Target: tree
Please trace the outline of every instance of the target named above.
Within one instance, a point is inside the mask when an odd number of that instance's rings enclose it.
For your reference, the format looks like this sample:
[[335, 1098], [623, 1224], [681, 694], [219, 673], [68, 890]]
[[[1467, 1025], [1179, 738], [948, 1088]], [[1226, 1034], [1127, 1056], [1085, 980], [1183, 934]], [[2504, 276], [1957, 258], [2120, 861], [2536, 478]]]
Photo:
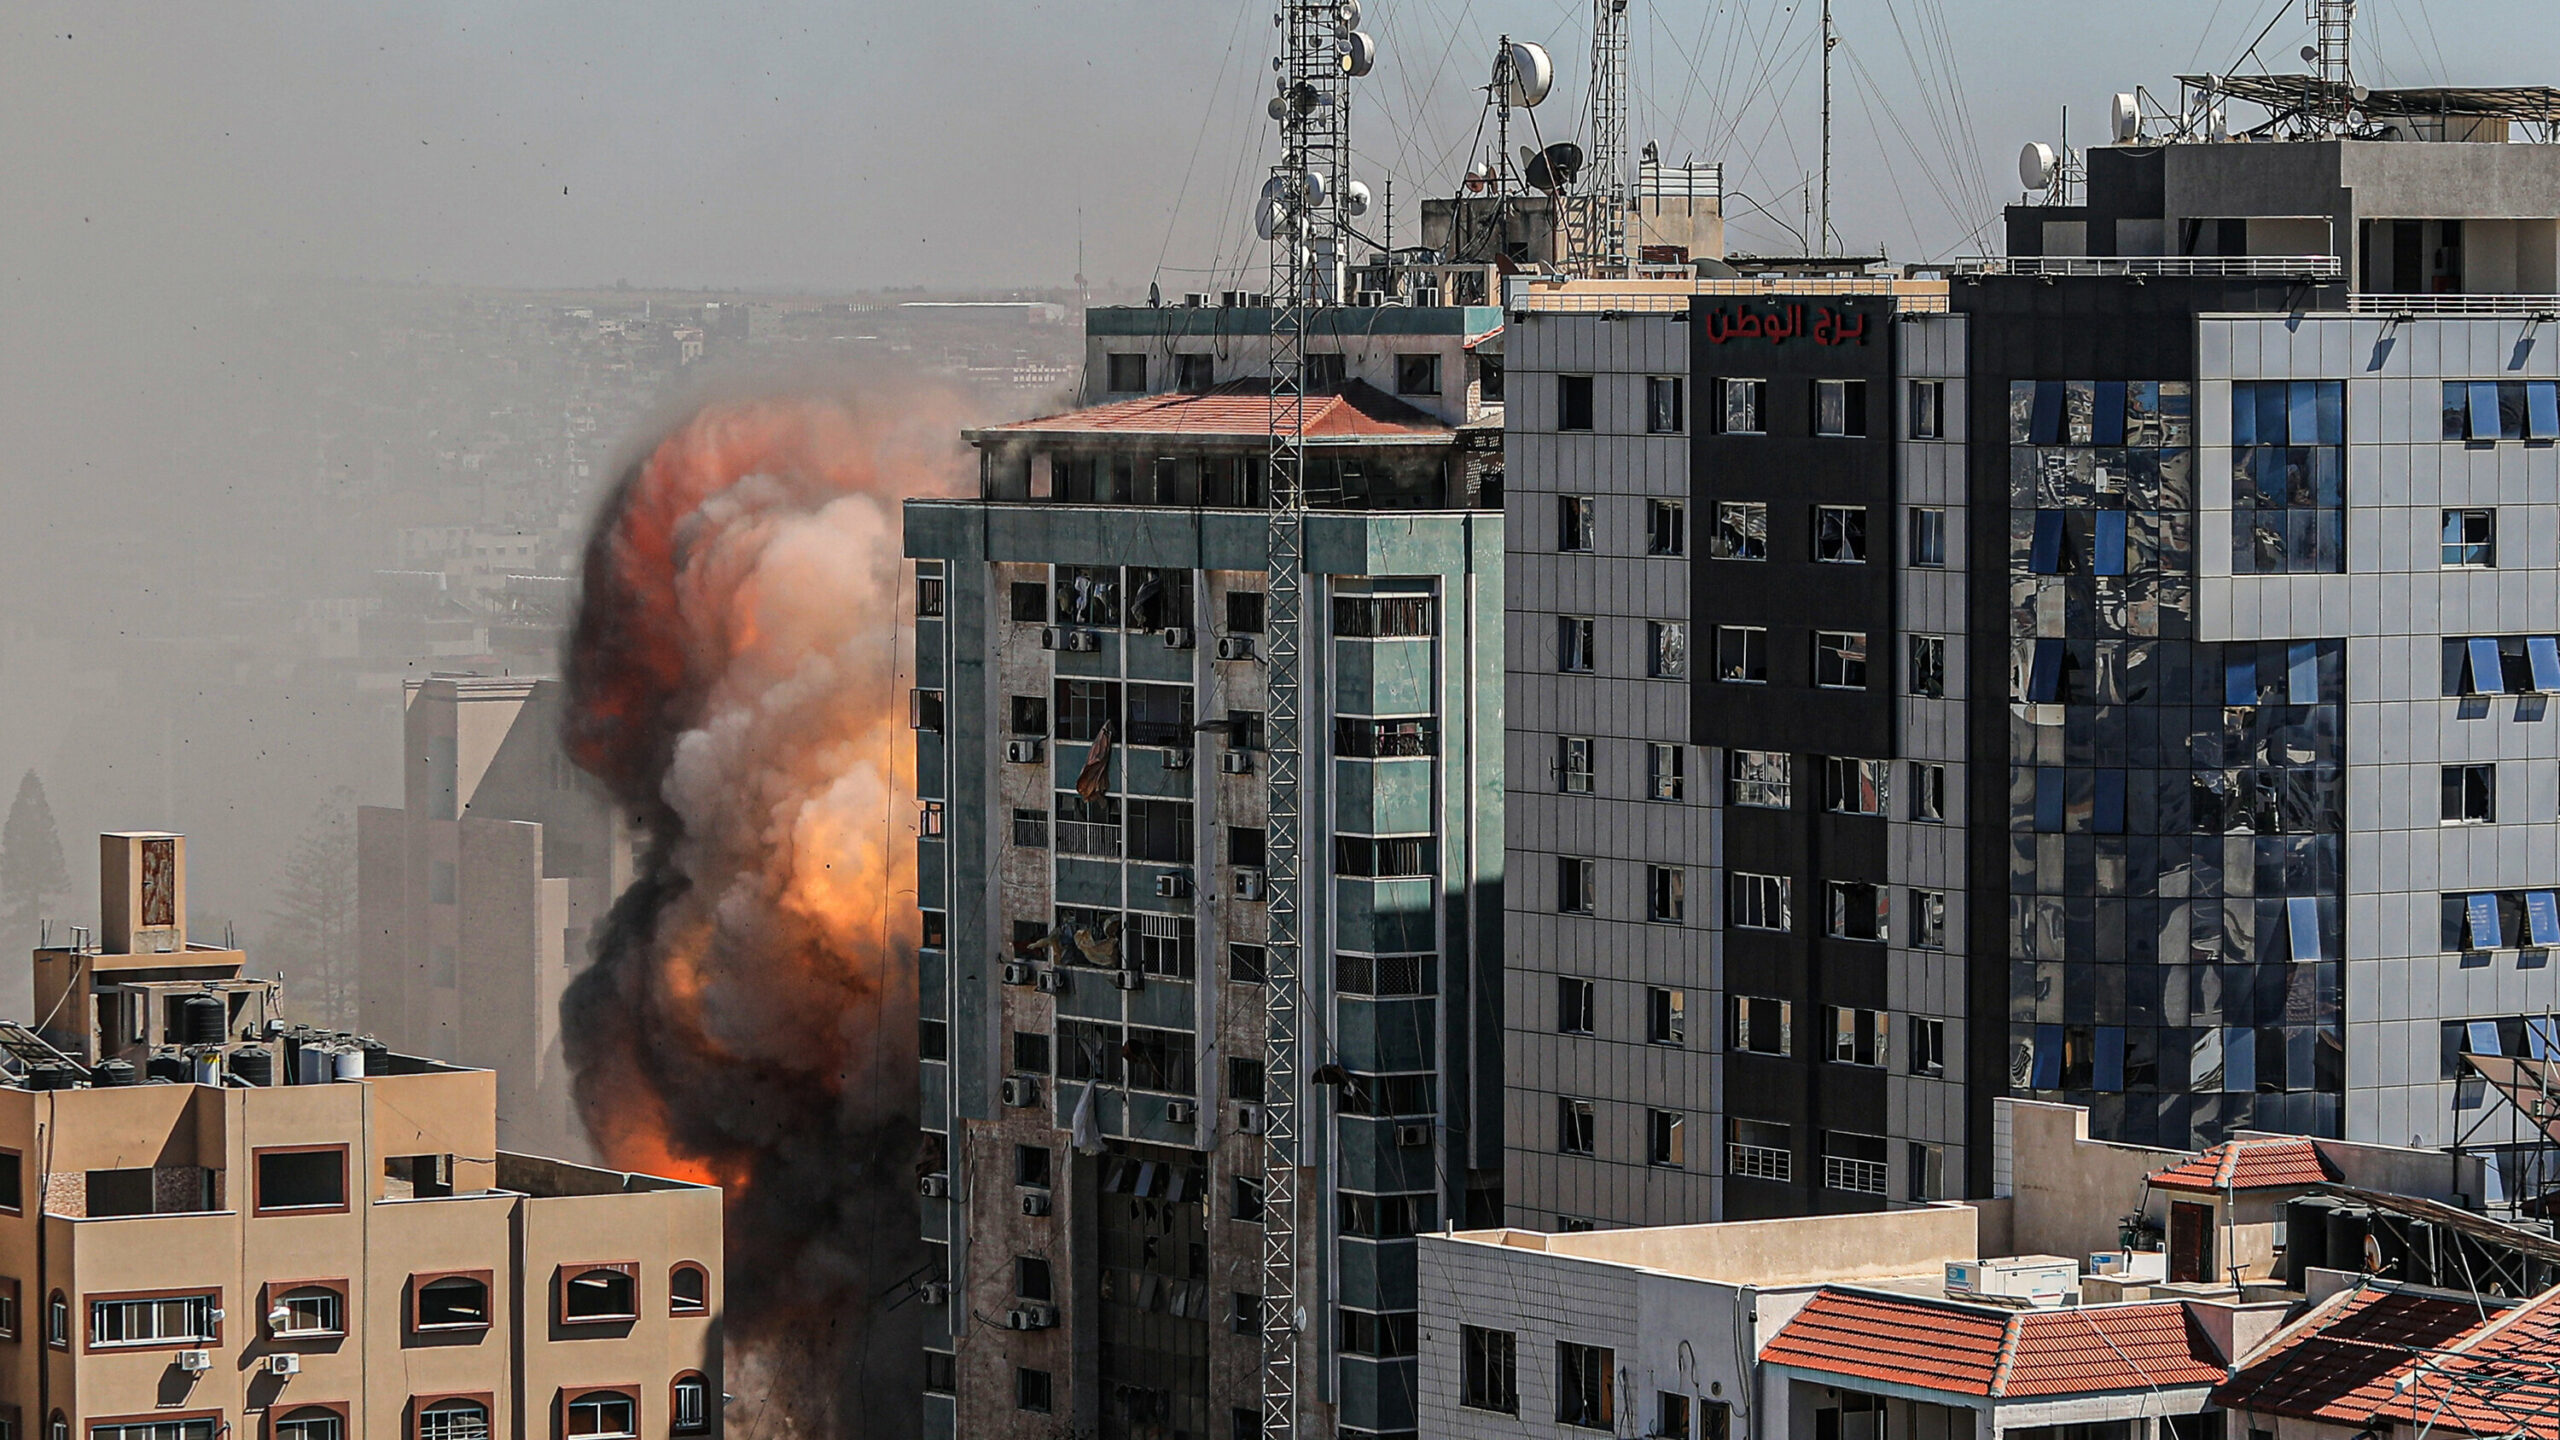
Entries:
[[355, 1020], [358, 965], [357, 861], [353, 794], [341, 789], [315, 811], [308, 830], [292, 851], [264, 943], [261, 968], [288, 981], [288, 1003], [303, 1018], [328, 1025], [352, 1025]]
[[0, 923], [7, 925], [6, 937], [0, 937], [0, 954], [38, 944], [40, 924], [48, 909], [67, 910], [73, 893], [55, 820], [39, 776], [31, 768], [24, 776], [0, 832]]

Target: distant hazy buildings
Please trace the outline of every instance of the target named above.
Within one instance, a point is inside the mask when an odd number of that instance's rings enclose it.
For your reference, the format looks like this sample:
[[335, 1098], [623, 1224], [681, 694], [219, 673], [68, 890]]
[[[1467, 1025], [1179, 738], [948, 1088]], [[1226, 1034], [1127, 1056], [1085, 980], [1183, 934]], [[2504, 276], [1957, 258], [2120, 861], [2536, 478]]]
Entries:
[[406, 686], [403, 728], [404, 808], [366, 807], [359, 814], [359, 882], [362, 940], [361, 1027], [396, 1047], [497, 1071], [501, 1143], [573, 1155], [588, 1154], [587, 1140], [572, 1111], [559, 1034], [560, 994], [588, 957], [588, 935], [629, 878], [628, 847], [609, 804], [558, 747], [561, 684], [547, 679], [438, 676]]

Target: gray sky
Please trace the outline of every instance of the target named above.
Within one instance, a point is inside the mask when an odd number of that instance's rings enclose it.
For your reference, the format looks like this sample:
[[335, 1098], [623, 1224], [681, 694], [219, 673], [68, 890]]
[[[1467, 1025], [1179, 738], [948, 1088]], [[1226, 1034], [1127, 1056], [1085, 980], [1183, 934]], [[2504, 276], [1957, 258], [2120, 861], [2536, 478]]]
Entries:
[[[1265, 162], [1269, 10], [1260, 0], [929, 0], [929, 4], [481, 0], [480, 3], [12, 4], [0, 16], [0, 265], [7, 285], [61, 296], [90, 290], [322, 275], [499, 284], [635, 283], [850, 288], [880, 284], [1064, 283], [1074, 271], [1079, 206], [1090, 274], [1139, 283], [1169, 268], [1236, 262], [1242, 178]], [[2250, 37], [2282, 14], [2262, 51], [2283, 66], [2307, 36], [2301, 0], [1841, 0], [1835, 215], [1851, 245], [1883, 243], [1899, 258], [1955, 249], [1982, 205], [2014, 193], [2013, 155], [2030, 138], [2051, 138], [2057, 106], [2073, 105], [2076, 135], [2095, 139], [2108, 94], [2182, 69], [2232, 65]], [[1724, 159], [1730, 185], [1795, 220], [1816, 161], [1814, 1], [1634, 0], [1636, 121], [1671, 156]], [[1384, 43], [1379, 73], [1364, 84], [1355, 136], [1375, 177], [1393, 176], [1401, 200], [1447, 186], [1476, 127], [1483, 70], [1498, 31], [1547, 42], [1560, 69], [1559, 97], [1540, 116], [1550, 139], [1575, 128], [1585, 61], [1585, 0], [1372, 0], [1368, 25]], [[2364, 0], [2359, 33], [2369, 82], [2560, 81], [2560, 35], [2546, 0]], [[1168, 270], [1166, 290], [1208, 287]]]

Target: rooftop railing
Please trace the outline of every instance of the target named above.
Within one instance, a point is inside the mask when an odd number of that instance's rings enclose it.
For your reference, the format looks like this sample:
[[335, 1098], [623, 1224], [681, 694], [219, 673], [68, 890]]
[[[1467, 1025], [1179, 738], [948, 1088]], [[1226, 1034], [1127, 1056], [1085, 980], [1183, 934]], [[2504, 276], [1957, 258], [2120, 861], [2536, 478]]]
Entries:
[[1914, 272], [1953, 275], [2004, 275], [2038, 277], [2289, 278], [2335, 281], [2344, 277], [2344, 263], [2334, 255], [2267, 256], [2091, 256], [1965, 257], [1939, 264], [1913, 266]]

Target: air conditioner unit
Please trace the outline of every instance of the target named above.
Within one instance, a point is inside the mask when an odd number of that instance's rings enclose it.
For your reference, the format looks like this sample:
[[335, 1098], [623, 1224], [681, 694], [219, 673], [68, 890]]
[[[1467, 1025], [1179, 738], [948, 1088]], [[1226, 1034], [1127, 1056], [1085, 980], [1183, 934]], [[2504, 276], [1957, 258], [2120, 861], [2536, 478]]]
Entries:
[[1163, 632], [1165, 645], [1171, 649], [1189, 649], [1195, 646], [1195, 633], [1190, 627], [1169, 627]]
[[1251, 774], [1253, 769], [1251, 752], [1240, 750], [1227, 750], [1220, 755], [1220, 770], [1232, 774]]
[[1427, 1123], [1400, 1123], [1395, 1127], [1396, 1143], [1401, 1148], [1427, 1148], [1431, 1141], [1432, 1126]]
[[1005, 963], [1002, 972], [1003, 983], [1016, 986], [1032, 984], [1035, 977], [1034, 967], [1026, 962], [1015, 961]]
[[1028, 1191], [1021, 1195], [1021, 1211], [1024, 1216], [1037, 1218], [1050, 1216], [1052, 1212], [1052, 1198], [1049, 1193], [1038, 1191]]
[[1237, 898], [1249, 901], [1259, 901], [1265, 899], [1265, 873], [1258, 869], [1238, 869], [1235, 878], [1235, 893]]
[[1191, 895], [1192, 885], [1189, 876], [1178, 873], [1163, 873], [1155, 876], [1155, 894], [1161, 898], [1183, 898]]
[[920, 1194], [925, 1198], [947, 1198], [949, 1191], [949, 1185], [947, 1173], [935, 1172], [920, 1176], [919, 1186]]
[[1052, 1328], [1057, 1324], [1057, 1310], [1052, 1304], [1032, 1304], [1013, 1308], [1007, 1311], [1007, 1327], [1016, 1330], [1036, 1330]]
[[1065, 971], [1053, 968], [1041, 972], [1037, 981], [1037, 988], [1042, 992], [1054, 995], [1067, 994], [1071, 988], [1071, 976]]
[[1039, 1101], [1038, 1081], [1034, 1078], [1018, 1076], [1004, 1078], [1000, 1084], [1000, 1099], [1004, 1105], [1012, 1107], [1028, 1107], [1037, 1105]]
[[2033, 1255], [1968, 1262], [1949, 1263], [1944, 1266], [1945, 1290], [1949, 1295], [1981, 1300], [2006, 1301], [2040, 1307], [2052, 1307], [2078, 1295], [2079, 1268], [2076, 1262], [2063, 1256]]
[[288, 1376], [300, 1374], [302, 1356], [296, 1353], [275, 1353], [266, 1357], [266, 1367], [272, 1375]]
[[1264, 1108], [1260, 1103], [1238, 1103], [1235, 1107], [1235, 1125], [1239, 1134], [1258, 1135], [1265, 1132], [1266, 1121]]
[[1217, 659], [1225, 661], [1241, 661], [1256, 659], [1255, 641], [1249, 636], [1239, 635], [1220, 636], [1216, 651]]
[[1065, 638], [1068, 632], [1057, 626], [1044, 626], [1041, 631], [1041, 647], [1046, 650], [1056, 650], [1069, 647], [1065, 644]]
[[1168, 747], [1162, 751], [1162, 767], [1169, 771], [1179, 771], [1191, 769], [1193, 757], [1191, 749]]
[[1113, 983], [1115, 988], [1125, 991], [1136, 991], [1143, 988], [1144, 980], [1142, 973], [1133, 969], [1120, 969], [1112, 972]]
[[1386, 292], [1379, 290], [1361, 290], [1356, 292], [1356, 304], [1361, 307], [1376, 308], [1386, 304]]
[[1044, 755], [1044, 742], [1041, 738], [1009, 739], [1005, 746], [1005, 759], [1007, 763], [1036, 763], [1042, 760]]
[[1087, 630], [1075, 630], [1067, 632], [1061, 649], [1072, 652], [1096, 652], [1099, 648], [1099, 637], [1095, 632]]
[[179, 1350], [177, 1357], [177, 1365], [182, 1371], [192, 1374], [201, 1374], [209, 1371], [212, 1367], [211, 1351], [203, 1349]]
[[930, 1281], [919, 1285], [916, 1293], [919, 1300], [926, 1306], [938, 1306], [947, 1304], [951, 1293], [951, 1288], [946, 1282]]
[[1196, 1105], [1192, 1101], [1175, 1099], [1167, 1102], [1165, 1108], [1165, 1117], [1168, 1123], [1179, 1125], [1193, 1123], [1196, 1113]]

